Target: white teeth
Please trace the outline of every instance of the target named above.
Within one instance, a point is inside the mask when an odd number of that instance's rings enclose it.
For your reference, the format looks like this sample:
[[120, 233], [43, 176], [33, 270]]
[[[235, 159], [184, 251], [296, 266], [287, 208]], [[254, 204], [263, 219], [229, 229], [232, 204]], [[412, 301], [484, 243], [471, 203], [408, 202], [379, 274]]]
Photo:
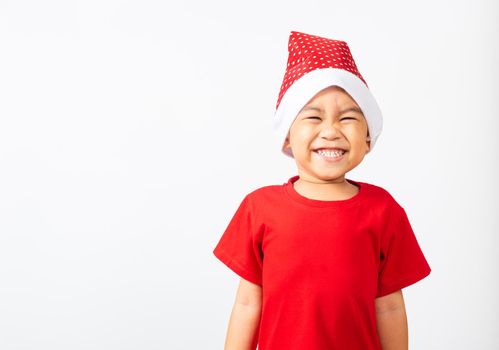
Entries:
[[317, 151], [318, 154], [329, 157], [339, 157], [345, 153], [345, 151], [341, 150], [336, 151], [328, 150], [324, 150], [322, 149]]

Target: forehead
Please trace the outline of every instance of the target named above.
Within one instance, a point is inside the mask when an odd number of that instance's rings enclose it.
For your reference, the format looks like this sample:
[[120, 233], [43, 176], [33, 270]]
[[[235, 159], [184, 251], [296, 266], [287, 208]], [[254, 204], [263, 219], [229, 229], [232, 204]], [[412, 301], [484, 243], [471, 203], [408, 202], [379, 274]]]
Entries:
[[300, 113], [309, 110], [320, 111], [326, 108], [330, 105], [337, 106], [344, 112], [349, 111], [358, 112], [363, 114], [362, 111], [356, 102], [343, 88], [336, 86], [330, 86], [325, 88], [320, 91], [309, 100], [300, 111]]
[[[362, 110], [358, 107], [353, 105], [349, 107], [342, 107], [339, 113], [342, 114], [349, 112], [354, 112], [358, 113], [363, 114]], [[320, 105], [318, 106], [306, 105], [301, 109], [300, 113], [308, 111], [322, 112], [325, 110]]]

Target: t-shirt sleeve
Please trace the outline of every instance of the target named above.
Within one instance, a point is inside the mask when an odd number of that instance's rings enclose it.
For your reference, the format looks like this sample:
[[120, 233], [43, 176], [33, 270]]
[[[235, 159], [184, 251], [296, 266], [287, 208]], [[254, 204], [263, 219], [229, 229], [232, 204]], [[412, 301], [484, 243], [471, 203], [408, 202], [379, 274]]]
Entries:
[[221, 237], [213, 252], [216, 257], [237, 274], [241, 277], [255, 284], [262, 285], [262, 277], [263, 255], [261, 244], [261, 231], [255, 221], [255, 214], [248, 194], [242, 201]]
[[376, 298], [389, 294], [413, 284], [429, 275], [431, 271], [430, 267], [421, 249], [405, 211], [397, 202], [395, 207], [390, 214], [390, 221], [384, 234], [381, 240], [381, 245], [380, 262], [378, 274], [378, 285]]

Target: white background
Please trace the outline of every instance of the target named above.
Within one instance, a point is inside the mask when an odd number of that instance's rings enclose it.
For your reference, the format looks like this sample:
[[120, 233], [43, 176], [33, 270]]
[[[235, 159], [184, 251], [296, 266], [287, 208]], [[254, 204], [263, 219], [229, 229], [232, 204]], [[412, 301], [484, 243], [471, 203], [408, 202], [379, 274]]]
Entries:
[[285, 66], [289, 31], [295, 30], [347, 41], [359, 69], [373, 92], [384, 115], [384, 129], [371, 154], [346, 177], [375, 184], [386, 188], [406, 210], [433, 273], [404, 291], [411, 349], [498, 349], [499, 307], [499, 185], [499, 121], [499, 7], [497, 1], [277, 1], [273, 2], [195, 1], [96, 1], [0, 1], [0, 349], [221, 349], [239, 277], [214, 257], [212, 250], [245, 194], [261, 186], [284, 183], [296, 173], [295, 163], [275, 149], [270, 127]]

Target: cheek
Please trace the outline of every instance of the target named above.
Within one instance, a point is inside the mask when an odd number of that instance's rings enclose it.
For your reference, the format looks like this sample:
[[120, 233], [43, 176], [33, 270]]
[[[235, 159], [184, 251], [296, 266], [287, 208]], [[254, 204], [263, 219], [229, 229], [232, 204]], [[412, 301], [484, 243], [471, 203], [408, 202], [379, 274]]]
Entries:
[[349, 125], [345, 125], [344, 130], [345, 135], [349, 135], [351, 138], [364, 140], [367, 136], [367, 128], [362, 125], [359, 125], [351, 124]]
[[293, 138], [296, 140], [303, 140], [311, 137], [312, 134], [313, 136], [313, 132], [312, 128], [303, 126], [298, 128], [292, 129], [291, 134], [291, 138]]

